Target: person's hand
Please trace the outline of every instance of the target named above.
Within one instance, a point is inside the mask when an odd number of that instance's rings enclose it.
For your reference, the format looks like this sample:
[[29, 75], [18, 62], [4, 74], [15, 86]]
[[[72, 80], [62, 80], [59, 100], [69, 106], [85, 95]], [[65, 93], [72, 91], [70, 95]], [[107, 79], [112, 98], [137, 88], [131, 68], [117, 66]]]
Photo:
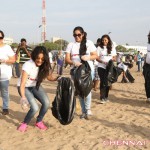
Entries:
[[89, 61], [90, 59], [90, 55], [84, 55], [80, 58], [85, 61]]
[[21, 44], [19, 44], [18, 47], [19, 50], [21, 48]]
[[57, 81], [61, 80], [62, 76], [60, 75], [58, 75], [57, 80]]
[[101, 62], [106, 65], [109, 63], [107, 62], [103, 62], [105, 61]]
[[6, 60], [4, 59], [0, 59], [0, 63], [6, 63]]
[[83, 64], [80, 62], [74, 62], [74, 66], [77, 67], [78, 67]]
[[21, 106], [23, 110], [27, 110], [28, 108], [29, 103], [26, 97], [22, 98], [21, 97], [20, 102]]

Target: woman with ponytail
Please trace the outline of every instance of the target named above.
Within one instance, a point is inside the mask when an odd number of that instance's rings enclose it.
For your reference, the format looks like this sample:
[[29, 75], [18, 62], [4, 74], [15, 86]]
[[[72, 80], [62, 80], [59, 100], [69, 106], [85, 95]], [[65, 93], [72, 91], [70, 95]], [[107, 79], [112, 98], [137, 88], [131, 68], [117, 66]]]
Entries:
[[58, 77], [53, 77], [51, 72], [51, 68], [49, 60], [48, 52], [44, 46], [38, 46], [32, 51], [31, 55], [31, 59], [29, 61], [25, 62], [22, 68], [22, 72], [17, 84], [18, 88], [18, 91], [21, 97], [21, 99], [20, 101], [22, 105], [27, 104], [29, 103], [30, 107], [29, 111], [27, 113], [23, 122], [18, 128], [19, 131], [22, 132], [26, 131], [27, 127], [27, 126], [33, 117], [36, 113], [38, 111], [39, 107], [36, 101], [37, 100], [41, 103], [42, 107], [41, 105], [40, 111], [35, 124], [36, 127], [42, 130], [46, 130], [47, 128], [45, 124], [44, 124], [42, 120], [48, 109], [50, 104], [49, 99], [46, 93], [41, 85], [42, 81], [47, 78], [50, 81], [56, 81]]
[[[75, 39], [75, 42], [72, 42], [68, 44], [66, 51], [66, 55], [65, 59], [66, 63], [67, 63], [73, 66], [73, 68], [75, 67], [79, 67], [82, 63], [82, 61], [87, 61], [89, 65], [90, 66], [92, 79], [93, 79], [94, 75], [94, 70], [93, 59], [94, 61], [97, 57], [96, 47], [95, 47], [94, 43], [86, 38], [87, 34], [82, 27], [78, 26], [79, 27], [75, 27], [73, 31], [73, 35]], [[80, 97], [79, 98], [82, 111], [82, 114], [80, 118], [83, 119], [81, 118], [89, 119], [89, 116], [92, 115], [91, 108], [91, 91], [88, 96], [84, 99]]]

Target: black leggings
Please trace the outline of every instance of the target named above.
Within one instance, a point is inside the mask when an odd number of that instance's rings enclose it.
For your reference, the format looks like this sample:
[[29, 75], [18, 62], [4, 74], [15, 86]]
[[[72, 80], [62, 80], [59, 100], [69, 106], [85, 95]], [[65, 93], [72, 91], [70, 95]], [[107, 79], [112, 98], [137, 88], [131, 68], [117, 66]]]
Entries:
[[149, 64], [145, 64], [143, 68], [143, 73], [145, 80], [145, 89], [147, 98], [150, 98], [150, 65]]
[[108, 98], [109, 90], [110, 87], [108, 86], [107, 82], [107, 78], [106, 69], [99, 67], [98, 68], [98, 74], [100, 78], [100, 99], [103, 99]]

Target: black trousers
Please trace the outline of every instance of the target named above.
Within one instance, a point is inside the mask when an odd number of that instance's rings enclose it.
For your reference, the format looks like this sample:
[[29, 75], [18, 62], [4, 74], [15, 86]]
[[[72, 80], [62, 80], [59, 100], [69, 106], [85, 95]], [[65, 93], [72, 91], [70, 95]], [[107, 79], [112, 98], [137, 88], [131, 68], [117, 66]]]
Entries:
[[149, 64], [145, 64], [143, 67], [143, 73], [145, 80], [145, 89], [147, 98], [150, 98], [150, 65]]
[[110, 87], [108, 86], [107, 81], [107, 76], [106, 69], [99, 67], [98, 68], [98, 74], [100, 78], [100, 99], [103, 99], [108, 98], [109, 90]]

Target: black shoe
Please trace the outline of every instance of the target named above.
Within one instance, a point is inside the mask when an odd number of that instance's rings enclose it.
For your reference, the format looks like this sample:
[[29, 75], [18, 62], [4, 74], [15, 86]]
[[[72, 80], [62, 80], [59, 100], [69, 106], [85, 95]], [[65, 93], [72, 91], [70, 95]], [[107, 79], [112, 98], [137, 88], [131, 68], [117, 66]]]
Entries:
[[8, 115], [9, 114], [9, 110], [7, 109], [3, 109], [2, 114], [3, 115]]

